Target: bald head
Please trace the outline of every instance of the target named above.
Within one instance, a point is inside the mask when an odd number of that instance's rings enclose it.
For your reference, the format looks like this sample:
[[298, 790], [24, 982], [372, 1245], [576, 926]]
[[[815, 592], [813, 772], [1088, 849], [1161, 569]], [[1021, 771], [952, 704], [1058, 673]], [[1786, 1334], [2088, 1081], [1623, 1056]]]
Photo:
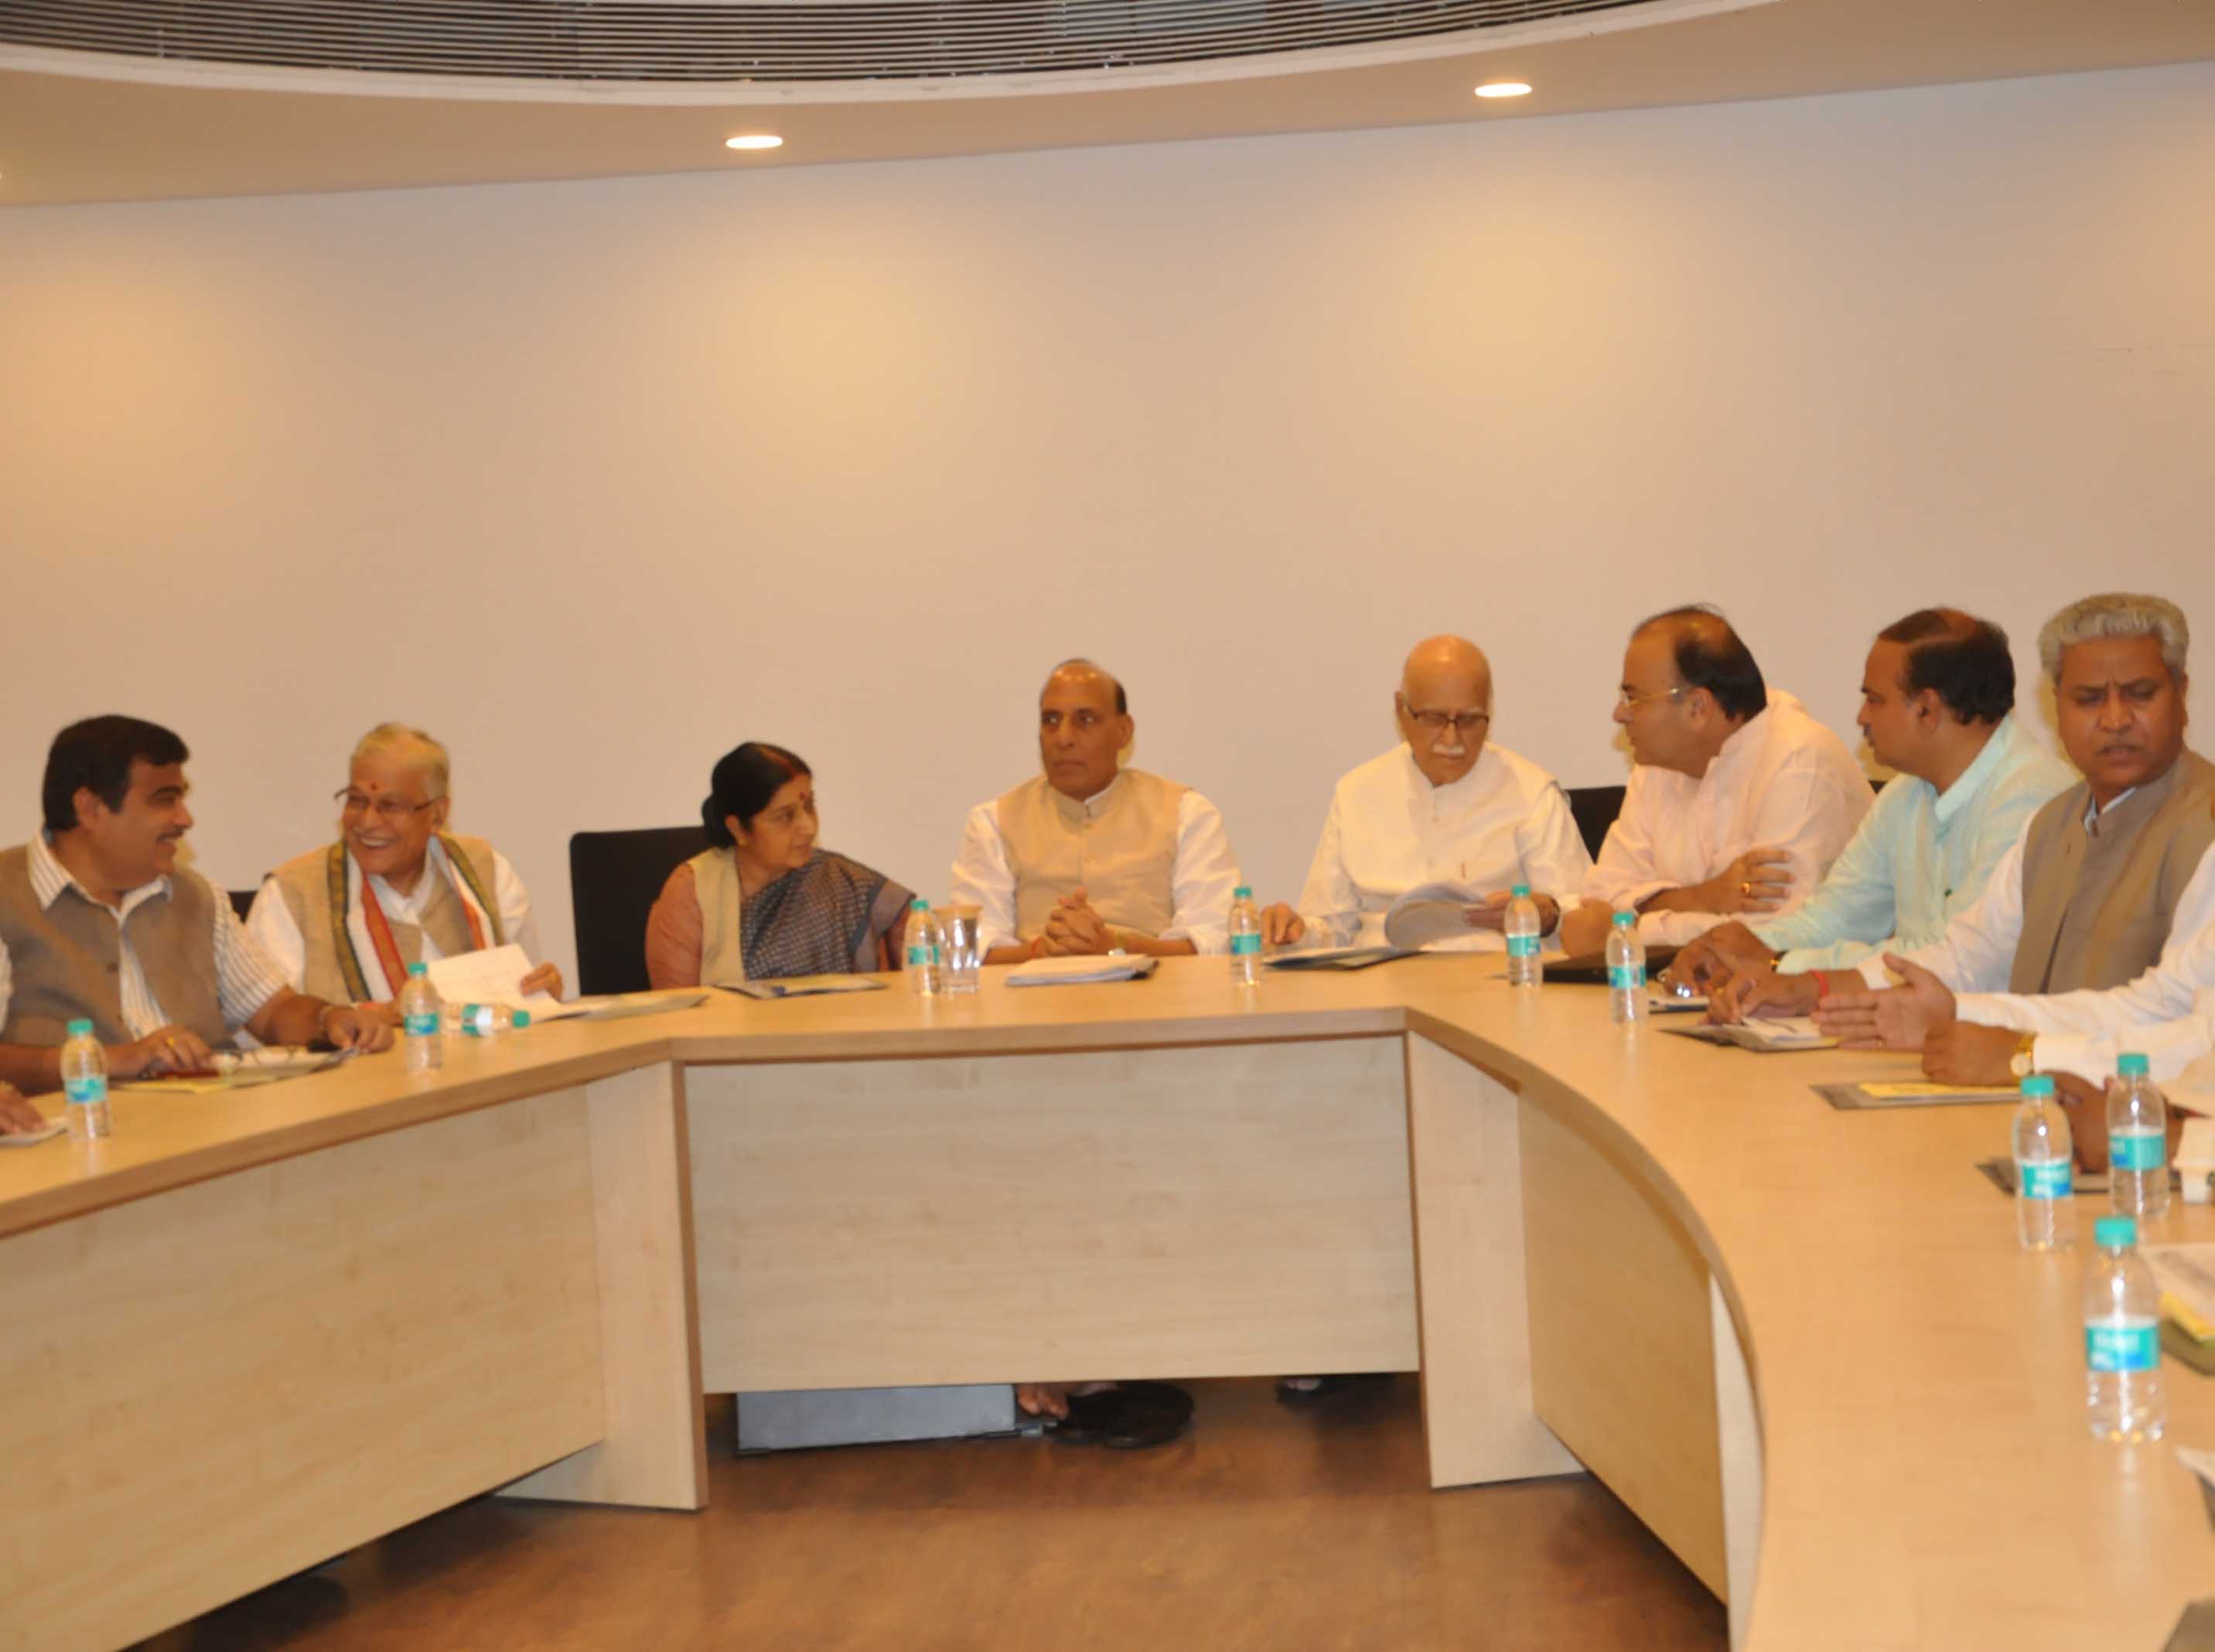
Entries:
[[1434, 787], [1450, 784], [1465, 777], [1476, 765], [1488, 731], [1493, 694], [1490, 666], [1483, 651], [1464, 638], [1441, 635], [1418, 643], [1407, 658], [1395, 704], [1402, 732], [1417, 766]]
[[1440, 697], [1453, 697], [1457, 708], [1468, 706], [1489, 711], [1493, 681], [1488, 657], [1475, 643], [1457, 636], [1442, 635], [1425, 640], [1412, 649], [1404, 664], [1401, 688], [1410, 704], [1423, 708], [1441, 702]]

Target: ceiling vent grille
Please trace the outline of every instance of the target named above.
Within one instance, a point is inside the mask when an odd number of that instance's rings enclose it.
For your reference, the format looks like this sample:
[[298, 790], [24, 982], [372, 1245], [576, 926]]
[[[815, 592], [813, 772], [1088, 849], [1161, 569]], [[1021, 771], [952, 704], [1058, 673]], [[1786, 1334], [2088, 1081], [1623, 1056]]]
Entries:
[[569, 83], [733, 84], [920, 81], [1110, 71], [1402, 41], [1564, 20], [1653, 5], [1654, 0], [805, 0], [633, 3], [631, 0], [0, 0], [0, 42], [155, 61]]

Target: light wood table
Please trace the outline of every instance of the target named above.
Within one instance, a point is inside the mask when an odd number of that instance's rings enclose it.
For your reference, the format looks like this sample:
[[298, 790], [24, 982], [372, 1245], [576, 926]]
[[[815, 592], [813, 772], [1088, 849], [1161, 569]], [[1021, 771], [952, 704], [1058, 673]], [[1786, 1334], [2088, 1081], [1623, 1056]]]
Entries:
[[[1813, 1082], [1908, 1071], [1904, 1057], [1758, 1056], [1610, 1025], [1594, 989], [1510, 992], [1488, 958], [1416, 959], [1353, 975], [1272, 974], [1257, 992], [1233, 988], [1219, 960], [1171, 961], [1146, 984], [1015, 991], [922, 1002], [901, 992], [763, 1004], [719, 995], [698, 1010], [451, 1045], [444, 1073], [411, 1084], [393, 1056], [225, 1097], [119, 1096], [114, 1140], [0, 1154], [0, 1648], [114, 1647], [483, 1490], [684, 1509], [705, 1501], [702, 1391], [991, 1380], [1420, 1369], [1434, 1485], [1591, 1469], [1732, 1606], [1733, 1643], [1765, 1648], [2157, 1647], [2188, 1599], [2215, 1589], [2215, 1539], [2195, 1485], [2165, 1448], [2117, 1451], [2082, 1428], [2077, 1257], [2020, 1255], [2008, 1204], [1970, 1167], [2006, 1148], [2003, 1106], [1840, 1115], [1811, 1094]], [[2215, 1399], [2172, 1365], [2172, 1439], [2215, 1445]], [[2215, 1237], [2204, 1209], [2173, 1219], [2170, 1237]]]

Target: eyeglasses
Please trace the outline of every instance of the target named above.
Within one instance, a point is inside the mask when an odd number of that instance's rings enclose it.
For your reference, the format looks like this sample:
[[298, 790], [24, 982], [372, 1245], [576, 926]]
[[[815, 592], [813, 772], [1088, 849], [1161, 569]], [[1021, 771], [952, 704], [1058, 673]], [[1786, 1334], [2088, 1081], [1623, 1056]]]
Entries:
[[372, 814], [387, 826], [397, 826], [410, 816], [432, 808], [439, 800], [411, 804], [390, 796], [372, 800], [348, 788], [342, 788], [334, 795], [334, 801], [339, 804], [342, 817], [358, 817], [365, 814]]
[[1403, 697], [1400, 701], [1401, 707], [1415, 724], [1427, 733], [1435, 735], [1442, 733], [1450, 726], [1459, 734], [1470, 734], [1489, 721], [1488, 712], [1475, 710], [1456, 713], [1432, 709], [1417, 710], [1408, 705]]
[[1684, 685], [1668, 689], [1644, 693], [1638, 693], [1627, 690], [1620, 691], [1617, 703], [1619, 709], [1634, 710], [1641, 705], [1659, 700], [1675, 700], [1690, 691]]

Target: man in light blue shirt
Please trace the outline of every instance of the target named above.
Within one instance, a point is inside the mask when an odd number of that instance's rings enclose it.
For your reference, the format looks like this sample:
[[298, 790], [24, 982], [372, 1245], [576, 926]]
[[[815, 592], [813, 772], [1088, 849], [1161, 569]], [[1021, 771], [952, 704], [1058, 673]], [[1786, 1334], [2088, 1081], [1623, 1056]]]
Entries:
[[1997, 866], [2037, 809], [2077, 779], [2072, 768], [2042, 747], [2012, 719], [2016, 673], [2007, 637], [1998, 626], [1954, 609], [1927, 609], [1910, 615], [1881, 632], [1866, 661], [1859, 724], [1878, 762], [1897, 771], [1815, 894], [1798, 909], [1775, 918], [1718, 925], [1684, 949], [1671, 972], [1711, 993], [1719, 1018], [1735, 1019], [1759, 1005], [1772, 1014], [1806, 1014], [1821, 992], [1821, 973], [1936, 942], [1954, 916], [1974, 904]]

